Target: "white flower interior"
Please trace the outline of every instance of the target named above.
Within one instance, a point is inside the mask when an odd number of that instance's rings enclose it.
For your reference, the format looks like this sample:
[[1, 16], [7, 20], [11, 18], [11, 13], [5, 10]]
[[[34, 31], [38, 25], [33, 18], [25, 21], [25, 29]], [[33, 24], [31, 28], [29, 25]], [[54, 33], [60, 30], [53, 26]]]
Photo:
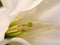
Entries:
[[[41, 3], [41, 5], [40, 4], [35, 8], [29, 11], [20, 13], [20, 11], [22, 9], [23, 10], [25, 11], [26, 7], [28, 7], [26, 4], [28, 4], [29, 1], [27, 1], [27, 3], [25, 1], [22, 1], [22, 2], [24, 2], [24, 4], [26, 5], [25, 7], [21, 5], [20, 5], [21, 6], [21, 9], [19, 9], [20, 8], [19, 5], [17, 7], [16, 10], [13, 10], [13, 11], [11, 10], [12, 12], [11, 15], [8, 16], [12, 16], [13, 15], [14, 16], [14, 15], [20, 14], [20, 17], [18, 16], [19, 18], [23, 18], [24, 20], [23, 22], [32, 21], [34, 23], [34, 26], [31, 28], [31, 30], [29, 30], [29, 32], [25, 32], [24, 34], [21, 35], [22, 38], [24, 38], [30, 42], [31, 42], [32, 45], [60, 45], [60, 27], [59, 27], [60, 26], [59, 24], [60, 24], [59, 18], [60, 19], [60, 15], [59, 15], [60, 14], [59, 12], [60, 12], [60, 0], [45, 0]], [[2, 32], [4, 31], [3, 27], [5, 28], [4, 26], [6, 25], [6, 23], [5, 22], [3, 23], [4, 25], [3, 26], [1, 24], [2, 28], [1, 29], [3, 30]], [[3, 18], [0, 18], [3, 19], [4, 18], [4, 19], [6, 18], [5, 16], [2, 16]], [[1, 38], [5, 36], [1, 36]], [[8, 10], [9, 8], [7, 8]], [[30, 9], [30, 8], [27, 8]], [[10, 10], [8, 11], [9, 12]], [[0, 21], [3, 22], [3, 21]], [[8, 27], [8, 26], [5, 26]], [[22, 17], [21, 16], [22, 15]], [[57, 18], [57, 17], [59, 17]], [[8, 22], [10, 22], [8, 21]], [[9, 24], [7, 23], [7, 24]], [[3, 34], [4, 35], [4, 33]], [[21, 1], [21, 0], [20, 0]], [[21, 4], [22, 4], [22, 3]], [[35, 4], [35, 3], [34, 4]], [[30, 5], [31, 6], [31, 5]], [[43, 6], [42, 6], [43, 5]], [[9, 6], [8, 7], [9, 7]], [[22, 7], [23, 7], [23, 8]], [[10, 8], [11, 9], [11, 8]], [[12, 9], [13, 9], [13, 8]], [[46, 11], [46, 12], [45, 12]], [[17, 13], [16, 12], [17, 12]], [[44, 13], [43, 12], [44, 12]], [[10, 14], [10, 13], [9, 13]], [[43, 13], [43, 14], [42, 14]], [[5, 17], [5, 18], [4, 18]], [[9, 19], [8, 20], [9, 20]], [[2, 23], [1, 23], [2, 24]], [[7, 28], [6, 29], [7, 29]]]

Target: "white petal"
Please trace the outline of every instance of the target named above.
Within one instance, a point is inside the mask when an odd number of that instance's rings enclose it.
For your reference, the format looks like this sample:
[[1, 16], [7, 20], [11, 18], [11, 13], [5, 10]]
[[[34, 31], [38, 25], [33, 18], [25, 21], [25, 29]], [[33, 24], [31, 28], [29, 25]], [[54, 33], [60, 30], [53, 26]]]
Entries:
[[7, 15], [8, 13], [6, 8], [1, 8], [0, 11], [0, 40], [1, 42], [4, 38], [6, 30], [7, 31], [9, 24], [9, 18], [8, 20]]
[[60, 3], [58, 4], [57, 4], [50, 9], [44, 12], [42, 16], [38, 18], [41, 20], [46, 23], [57, 25], [60, 25]]
[[18, 0], [1, 0], [4, 7], [5, 7], [11, 12], [15, 7], [18, 2]]
[[32, 45], [30, 43], [25, 40], [21, 38], [12, 38], [11, 41], [15, 41], [22, 44], [23, 45]]
[[21, 45], [19, 44], [26, 45], [32, 45], [30, 43], [25, 40], [21, 38], [13, 38], [11, 39], [2, 40], [4, 41], [0, 42], [0, 45], [6, 45], [4, 44], [15, 45]]
[[[41, 2], [42, 0], [1, 0], [4, 6], [7, 7], [9, 10], [13, 10], [15, 8], [15, 5], [16, 7], [19, 7], [20, 10], [22, 9], [22, 10], [27, 10], [27, 9], [30, 9], [36, 6], [37, 5]], [[17, 3], [19, 3], [17, 4]], [[17, 6], [18, 5], [18, 6]]]

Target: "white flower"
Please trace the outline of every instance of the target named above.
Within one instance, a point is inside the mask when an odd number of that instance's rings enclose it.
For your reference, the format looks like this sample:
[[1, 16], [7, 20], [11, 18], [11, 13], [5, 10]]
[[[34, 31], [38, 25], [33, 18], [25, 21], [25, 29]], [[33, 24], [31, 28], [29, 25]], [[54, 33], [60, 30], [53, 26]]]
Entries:
[[[54, 0], [44, 0], [42, 4], [38, 6], [36, 5], [40, 4], [41, 0], [26, 0], [28, 1], [22, 0], [17, 0], [19, 1], [15, 0], [11, 1], [13, 0], [2, 0], [4, 6], [5, 7], [1, 8], [0, 13], [1, 17], [0, 15], [0, 22], [1, 20], [0, 24], [0, 28], [1, 26], [0, 31], [1, 29], [0, 34], [0, 41], [3, 42], [4, 40], [4, 36], [6, 31], [7, 31], [10, 21], [12, 21], [16, 16], [17, 15], [21, 12], [26, 11], [27, 11], [29, 12], [24, 13], [24, 17], [23, 15], [24, 19], [24, 21], [29, 21], [29, 20], [33, 22], [34, 23], [32, 29], [27, 33], [29, 34], [25, 33], [21, 36], [24, 37], [27, 39], [28, 37], [28, 39], [31, 43], [33, 45], [60, 45], [60, 26], [59, 28], [60, 24], [59, 26], [60, 22], [60, 19], [59, 21], [60, 17], [60, 1]], [[20, 42], [19, 39], [17, 39], [15, 40], [15, 38], [13, 38], [11, 39], [16, 41], [19, 42]], [[8, 40], [9, 43], [11, 40]], [[32, 10], [30, 11], [27, 10]], [[42, 10], [42, 14], [41, 12]], [[21, 14], [20, 16], [22, 16]], [[34, 8], [35, 7], [37, 8]], [[47, 8], [49, 9], [46, 9]], [[45, 9], [47, 10], [44, 10]], [[29, 15], [26, 15], [27, 14]], [[26, 36], [23, 36], [24, 35]]]
[[16, 16], [17, 15], [22, 11], [27, 11], [35, 7], [39, 4], [41, 4], [39, 3], [43, 0], [25, 0], [27, 1], [23, 0], [1, 0], [1, 1], [3, 5], [4, 6], [0, 8], [0, 42], [4, 40], [5, 32], [7, 31], [9, 24]]
[[[60, 45], [60, 0], [44, 0], [43, 3], [35, 8], [28, 12], [26, 12], [23, 14], [21, 14], [25, 16], [23, 16], [26, 22], [27, 21], [32, 21], [34, 26], [33, 27], [29, 32], [23, 34], [22, 37], [27, 38], [25, 39], [29, 38], [28, 39], [31, 43], [33, 45]], [[53, 5], [53, 6], [52, 7], [52, 5]], [[35, 24], [34, 25], [34, 23], [35, 23]]]

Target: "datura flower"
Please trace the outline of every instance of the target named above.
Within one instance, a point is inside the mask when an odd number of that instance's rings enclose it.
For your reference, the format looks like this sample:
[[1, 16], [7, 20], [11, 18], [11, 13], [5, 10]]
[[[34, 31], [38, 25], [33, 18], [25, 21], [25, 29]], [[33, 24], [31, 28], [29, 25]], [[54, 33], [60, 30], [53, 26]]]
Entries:
[[59, 21], [60, 17], [60, 0], [42, 0], [44, 1], [40, 0], [1, 0], [1, 1], [3, 5], [0, 9], [0, 22], [1, 20], [0, 25], [0, 45], [6, 45], [4, 44], [9, 45], [60, 45], [60, 19]]
[[[0, 4], [1, 2], [0, 7], [1, 7], [0, 10], [0, 22], [1, 20], [0, 25], [0, 42], [4, 41], [2, 42], [4, 42], [5, 37], [4, 39], [5, 36], [5, 33], [8, 29], [10, 22], [13, 21], [16, 16], [23, 11], [27, 11], [30, 10], [35, 7], [39, 4], [40, 4], [42, 0], [0, 0]], [[17, 42], [22, 43], [24, 44], [22, 45], [30, 45], [28, 42], [23, 39], [19, 38], [17, 39], [17, 38], [11, 40], [15, 41], [14, 40]], [[29, 25], [31, 24], [30, 22], [27, 26], [29, 27], [33, 25]], [[0, 45], [5, 45], [4, 43], [2, 44], [0, 43]], [[10, 41], [6, 40], [7, 41], [9, 42]], [[18, 40], [20, 41], [16, 41]], [[22, 32], [23, 32], [23, 31], [22, 30]], [[25, 42], [27, 43], [24, 43]]]

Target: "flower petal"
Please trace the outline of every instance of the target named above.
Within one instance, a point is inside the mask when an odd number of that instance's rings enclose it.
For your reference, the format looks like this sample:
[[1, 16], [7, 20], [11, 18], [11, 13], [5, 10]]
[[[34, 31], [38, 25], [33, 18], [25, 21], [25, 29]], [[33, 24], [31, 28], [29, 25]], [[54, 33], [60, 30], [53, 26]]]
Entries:
[[7, 45], [5, 44], [14, 45], [21, 45], [19, 44], [26, 45], [32, 45], [30, 43], [25, 40], [21, 38], [13, 38], [11, 39], [2, 40], [4, 41], [0, 42], [0, 45]]
[[25, 0], [27, 1], [23, 0], [19, 0], [18, 3], [15, 8], [11, 13], [9, 16], [13, 18], [14, 17], [20, 13], [20, 12], [25, 11], [31, 10], [31, 9], [35, 7], [43, 1], [41, 0]]
[[10, 12], [14, 9], [18, 1], [19, 0], [1, 0], [3, 4], [3, 6], [7, 8]]
[[7, 31], [9, 24], [9, 19], [7, 17], [8, 12], [6, 8], [1, 8], [0, 11], [0, 41], [4, 40], [4, 36], [6, 31]]
[[45, 23], [47, 23], [57, 25], [59, 26], [60, 24], [60, 3], [58, 4], [57, 4], [50, 9], [44, 12], [41, 17], [38, 18], [43, 21]]

